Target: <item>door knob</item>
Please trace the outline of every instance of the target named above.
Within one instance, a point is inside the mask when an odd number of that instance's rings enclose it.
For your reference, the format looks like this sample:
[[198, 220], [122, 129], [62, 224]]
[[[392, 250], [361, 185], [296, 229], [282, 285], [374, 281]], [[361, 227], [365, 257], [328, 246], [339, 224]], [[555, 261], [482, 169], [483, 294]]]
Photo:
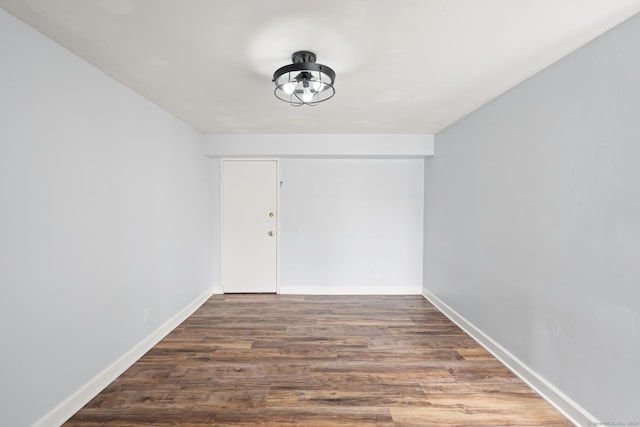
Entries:
[[275, 232], [273, 231], [269, 231], [268, 234], [270, 236], [274, 236], [275, 234]]
[[269, 217], [274, 217], [274, 212], [269, 212], [268, 216], [269, 214]]

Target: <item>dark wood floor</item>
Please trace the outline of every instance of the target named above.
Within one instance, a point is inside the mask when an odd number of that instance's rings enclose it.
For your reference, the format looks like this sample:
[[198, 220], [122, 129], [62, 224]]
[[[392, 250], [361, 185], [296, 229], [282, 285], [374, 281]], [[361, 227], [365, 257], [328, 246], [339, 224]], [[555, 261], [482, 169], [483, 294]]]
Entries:
[[67, 422], [66, 426], [114, 426], [153, 425], [208, 426], [212, 425], [283, 426], [571, 426], [569, 422], [507, 369], [420, 296], [347, 296], [224, 295], [212, 297], [193, 315], [150, 351]]

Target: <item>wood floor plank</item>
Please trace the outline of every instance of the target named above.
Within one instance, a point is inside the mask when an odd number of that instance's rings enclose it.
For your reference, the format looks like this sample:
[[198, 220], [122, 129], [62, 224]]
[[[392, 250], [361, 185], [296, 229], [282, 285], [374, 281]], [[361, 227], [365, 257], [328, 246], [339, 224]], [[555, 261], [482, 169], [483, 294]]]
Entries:
[[420, 296], [339, 296], [217, 295], [211, 299], [70, 419], [66, 426], [312, 426], [571, 426], [569, 422], [490, 354]]

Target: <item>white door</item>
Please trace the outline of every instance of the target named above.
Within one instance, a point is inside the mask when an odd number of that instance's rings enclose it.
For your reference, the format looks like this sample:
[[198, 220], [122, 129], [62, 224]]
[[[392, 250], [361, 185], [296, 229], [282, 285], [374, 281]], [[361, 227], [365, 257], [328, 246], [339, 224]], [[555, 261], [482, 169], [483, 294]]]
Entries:
[[222, 284], [224, 293], [273, 293], [277, 292], [277, 188], [277, 160], [224, 160], [222, 166]]

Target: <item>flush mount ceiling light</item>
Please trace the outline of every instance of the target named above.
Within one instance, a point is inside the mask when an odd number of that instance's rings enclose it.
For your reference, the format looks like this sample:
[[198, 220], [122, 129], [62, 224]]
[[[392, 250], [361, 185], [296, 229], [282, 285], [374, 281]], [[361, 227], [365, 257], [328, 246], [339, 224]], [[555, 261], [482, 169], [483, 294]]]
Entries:
[[292, 56], [292, 60], [293, 64], [287, 65], [276, 70], [273, 76], [273, 81], [276, 87], [274, 93], [277, 98], [294, 106], [308, 105], [314, 106], [321, 102], [328, 100], [335, 95], [335, 90], [333, 86], [335, 79], [335, 72], [329, 67], [316, 63], [316, 55], [308, 51], [297, 51]]

